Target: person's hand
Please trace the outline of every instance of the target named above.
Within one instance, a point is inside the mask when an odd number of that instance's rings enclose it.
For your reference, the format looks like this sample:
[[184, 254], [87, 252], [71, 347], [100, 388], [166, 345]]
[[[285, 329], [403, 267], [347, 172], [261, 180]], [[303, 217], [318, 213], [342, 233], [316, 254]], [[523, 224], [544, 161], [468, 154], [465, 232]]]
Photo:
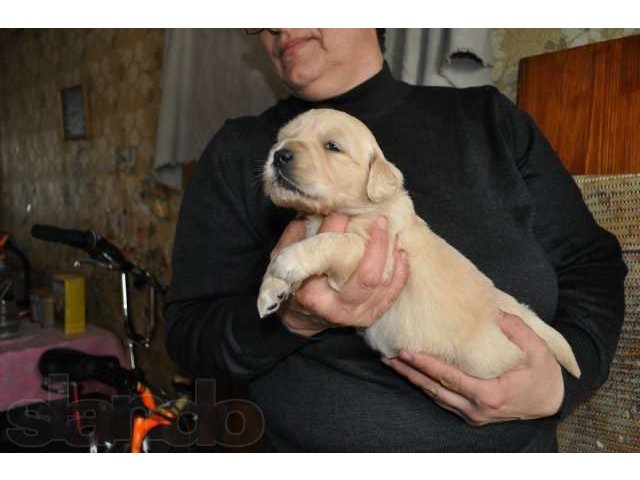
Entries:
[[382, 360], [388, 365], [419, 387], [440, 406], [459, 415], [469, 424], [479, 426], [491, 423], [520, 419], [534, 419], [553, 415], [559, 411], [564, 397], [564, 385], [561, 368], [544, 341], [525, 323], [519, 317], [503, 312], [498, 320], [500, 327], [510, 340], [526, 353], [526, 364], [492, 379], [485, 380], [465, 374], [457, 368], [429, 355], [409, 352], [401, 350], [398, 357]]
[[[394, 302], [408, 278], [409, 269], [406, 252], [394, 250], [394, 270], [387, 283], [382, 281], [383, 273], [386, 261], [388, 244], [386, 220], [381, 223], [375, 222], [370, 231], [370, 238], [359, 266], [339, 292], [330, 287], [325, 276], [317, 276], [307, 279], [293, 296], [278, 311], [279, 316], [290, 331], [305, 336], [311, 336], [330, 327], [344, 326], [367, 327], [374, 323]], [[304, 238], [304, 222], [295, 220], [288, 226], [273, 251], [278, 251], [288, 245]], [[319, 228], [319, 233], [328, 232], [342, 233], [346, 230], [349, 220], [347, 216], [334, 214], [327, 217]], [[303, 225], [295, 225], [295, 221]]]

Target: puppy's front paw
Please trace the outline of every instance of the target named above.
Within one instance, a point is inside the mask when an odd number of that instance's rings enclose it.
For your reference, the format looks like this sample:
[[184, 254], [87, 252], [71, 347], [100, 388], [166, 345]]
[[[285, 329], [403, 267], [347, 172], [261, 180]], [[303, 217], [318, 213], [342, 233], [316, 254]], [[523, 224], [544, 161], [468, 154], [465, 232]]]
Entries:
[[277, 311], [283, 301], [289, 296], [291, 289], [291, 285], [290, 285], [282, 279], [267, 275], [263, 280], [260, 290], [257, 304], [260, 317], [262, 318]]

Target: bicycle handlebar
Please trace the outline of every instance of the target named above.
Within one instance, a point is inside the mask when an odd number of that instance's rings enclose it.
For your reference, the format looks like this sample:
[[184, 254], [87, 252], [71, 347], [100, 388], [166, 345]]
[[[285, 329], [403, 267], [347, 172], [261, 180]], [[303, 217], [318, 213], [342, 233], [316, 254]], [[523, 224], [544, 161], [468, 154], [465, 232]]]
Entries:
[[83, 231], [72, 229], [64, 229], [48, 225], [36, 224], [32, 228], [31, 233], [32, 237], [43, 240], [48, 241], [61, 243], [90, 252], [94, 250], [97, 242], [97, 235], [91, 231]]
[[117, 247], [91, 230], [84, 231], [72, 229], [64, 229], [48, 225], [37, 224], [32, 227], [31, 233], [32, 237], [51, 242], [61, 243], [85, 251], [93, 258], [103, 260], [114, 268], [123, 271], [129, 271], [134, 269], [134, 265], [126, 259]]

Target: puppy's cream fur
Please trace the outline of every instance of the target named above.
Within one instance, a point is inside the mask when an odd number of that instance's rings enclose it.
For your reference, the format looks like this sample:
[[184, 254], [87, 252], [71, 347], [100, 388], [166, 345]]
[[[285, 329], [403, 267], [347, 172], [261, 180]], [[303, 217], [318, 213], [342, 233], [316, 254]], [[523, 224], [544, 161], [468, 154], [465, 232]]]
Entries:
[[[277, 205], [293, 208], [312, 219], [307, 238], [280, 251], [272, 260], [264, 277], [258, 299], [258, 307], [261, 317], [274, 312], [285, 298], [297, 289], [301, 282], [312, 275], [325, 274], [333, 288], [339, 290], [356, 268], [364, 253], [371, 221], [382, 214], [389, 220], [389, 239], [398, 238], [398, 247], [408, 253], [410, 273], [406, 284], [391, 308], [371, 326], [362, 332], [367, 343], [385, 356], [395, 356], [400, 348], [432, 354], [457, 366], [468, 374], [483, 378], [493, 378], [523, 362], [525, 354], [503, 334], [496, 321], [499, 310], [519, 316], [545, 341], [561, 365], [578, 378], [580, 370], [569, 344], [557, 331], [537, 317], [535, 313], [508, 294], [501, 291], [463, 255], [429, 229], [425, 221], [416, 215], [411, 199], [404, 188], [402, 173], [385, 158], [373, 135], [363, 123], [344, 113], [327, 109], [316, 109], [302, 114], [283, 127], [265, 165], [263, 176], [265, 191]], [[315, 233], [322, 217], [333, 211], [352, 216], [346, 233]], [[293, 158], [285, 171], [274, 167], [273, 153], [284, 148], [292, 152]], [[390, 241], [384, 278], [391, 276], [394, 244]]]

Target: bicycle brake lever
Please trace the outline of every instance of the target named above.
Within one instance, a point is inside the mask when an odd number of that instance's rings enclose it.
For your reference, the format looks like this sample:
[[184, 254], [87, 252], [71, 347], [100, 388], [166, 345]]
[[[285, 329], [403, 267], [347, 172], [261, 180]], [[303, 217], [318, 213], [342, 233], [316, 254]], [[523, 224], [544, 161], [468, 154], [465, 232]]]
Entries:
[[109, 270], [116, 270], [112, 264], [105, 262], [100, 261], [92, 258], [83, 258], [81, 259], [76, 259], [74, 262], [74, 268], [78, 268], [82, 265], [92, 265], [90, 266], [105, 268]]

